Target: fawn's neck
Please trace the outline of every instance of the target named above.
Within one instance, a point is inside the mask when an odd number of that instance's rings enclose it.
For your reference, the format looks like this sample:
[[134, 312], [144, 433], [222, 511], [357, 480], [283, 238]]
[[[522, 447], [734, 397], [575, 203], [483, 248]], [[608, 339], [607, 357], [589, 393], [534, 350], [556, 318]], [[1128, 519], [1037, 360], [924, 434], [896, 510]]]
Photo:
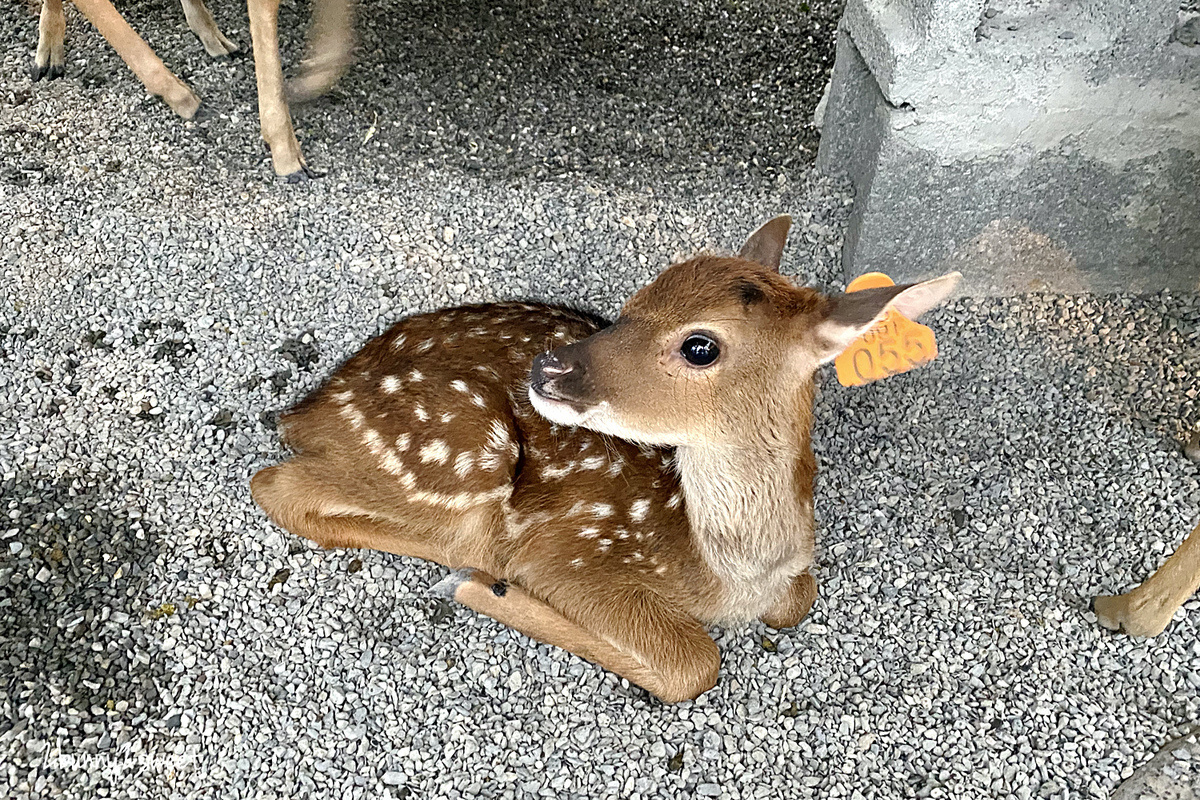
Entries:
[[795, 404], [784, 404], [738, 444], [680, 447], [677, 451], [677, 462], [693, 537], [702, 555], [723, 586], [722, 616], [732, 619], [749, 619], [765, 614], [794, 576], [811, 567], [814, 537], [812, 492], [815, 463], [810, 443], [812, 388], [811, 384], [800, 391]]

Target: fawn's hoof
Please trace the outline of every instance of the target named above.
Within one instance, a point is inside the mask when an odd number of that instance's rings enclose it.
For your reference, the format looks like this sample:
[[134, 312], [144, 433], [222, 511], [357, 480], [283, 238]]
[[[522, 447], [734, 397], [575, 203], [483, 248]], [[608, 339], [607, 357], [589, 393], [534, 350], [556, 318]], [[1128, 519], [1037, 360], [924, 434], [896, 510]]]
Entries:
[[759, 619], [765, 624], [777, 630], [795, 627], [807, 616], [817, 596], [817, 583], [812, 573], [808, 571], [795, 578], [788, 594], [780, 604]]
[[437, 583], [430, 587], [430, 594], [449, 600], [453, 600], [459, 587], [472, 579], [476, 570], [468, 569], [452, 570]]
[[1192, 433], [1186, 440], [1183, 445], [1182, 450], [1186, 458], [1195, 463], [1200, 464], [1200, 430]]

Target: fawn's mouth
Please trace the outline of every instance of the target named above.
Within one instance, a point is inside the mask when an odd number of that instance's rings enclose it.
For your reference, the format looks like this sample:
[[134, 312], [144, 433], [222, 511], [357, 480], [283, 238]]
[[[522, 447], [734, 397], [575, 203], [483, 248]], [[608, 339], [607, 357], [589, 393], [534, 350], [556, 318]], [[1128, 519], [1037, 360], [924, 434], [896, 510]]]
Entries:
[[530, 380], [530, 397], [536, 409], [545, 406], [555, 406], [568, 408], [577, 414], [581, 415], [588, 409], [588, 405], [564, 394], [554, 381], [539, 375]]
[[552, 423], [571, 426], [579, 426], [585, 423], [593, 407], [560, 395], [554, 389], [552, 382], [542, 381], [531, 381], [529, 392], [529, 399], [536, 412]]

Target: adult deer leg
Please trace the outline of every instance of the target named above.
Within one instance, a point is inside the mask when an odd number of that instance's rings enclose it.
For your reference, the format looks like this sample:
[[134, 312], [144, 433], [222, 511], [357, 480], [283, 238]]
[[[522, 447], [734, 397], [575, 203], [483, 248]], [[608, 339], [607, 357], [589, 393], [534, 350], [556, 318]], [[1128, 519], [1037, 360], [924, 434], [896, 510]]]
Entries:
[[327, 92], [344, 73], [351, 63], [354, 39], [355, 0], [319, 0], [312, 5], [313, 17], [309, 31], [306, 57], [301, 66], [301, 75], [288, 84], [288, 95], [293, 101], [304, 102], [315, 98]]
[[290, 182], [296, 182], [312, 175], [306, 166], [293, 127], [285, 95], [281, 61], [279, 53], [277, 19], [279, 0], [248, 0], [249, 22], [255, 61], [261, 134], [269, 147], [275, 172]]
[[65, 18], [61, 0], [43, 0], [39, 20], [39, 38], [31, 73], [32, 81], [39, 81], [43, 76], [51, 80], [64, 77], [64, 52]]
[[108, 0], [74, 0], [75, 4], [118, 53], [151, 94], [161, 97], [177, 114], [185, 119], [193, 117], [201, 101], [188, 86], [171, 73], [154, 52], [126, 22]]
[[217, 26], [211, 13], [202, 0], [182, 0], [182, 5], [189, 28], [201, 41], [206, 51], [210, 56], [218, 57], [231, 55], [239, 51], [238, 45], [225, 37]]
[[1176, 611], [1200, 586], [1200, 525], [1197, 525], [1175, 552], [1150, 578], [1130, 592], [1117, 596], [1103, 596], [1095, 598], [1094, 605], [1100, 623], [1106, 627], [1137, 636], [1152, 637], [1162, 632]]

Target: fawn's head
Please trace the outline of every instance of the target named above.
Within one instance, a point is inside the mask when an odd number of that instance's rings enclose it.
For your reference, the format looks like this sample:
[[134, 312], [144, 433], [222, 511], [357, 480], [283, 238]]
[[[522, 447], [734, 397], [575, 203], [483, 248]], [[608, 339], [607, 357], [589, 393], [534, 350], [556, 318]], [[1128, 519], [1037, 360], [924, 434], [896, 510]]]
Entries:
[[537, 410], [551, 421], [584, 427], [637, 442], [668, 446], [736, 444], [750, 437], [786, 438], [786, 432], [763, 429], [796, 416], [798, 397], [810, 397], [815, 372], [883, 318], [892, 307], [911, 320], [945, 300], [960, 278], [956, 272], [919, 284], [872, 289], [829, 297], [809, 288], [798, 288], [777, 272], [791, 219], [781, 215], [752, 234], [736, 257], [701, 256], [670, 267], [628, 301], [616, 323], [584, 340], [538, 356], [533, 365], [529, 395]]

